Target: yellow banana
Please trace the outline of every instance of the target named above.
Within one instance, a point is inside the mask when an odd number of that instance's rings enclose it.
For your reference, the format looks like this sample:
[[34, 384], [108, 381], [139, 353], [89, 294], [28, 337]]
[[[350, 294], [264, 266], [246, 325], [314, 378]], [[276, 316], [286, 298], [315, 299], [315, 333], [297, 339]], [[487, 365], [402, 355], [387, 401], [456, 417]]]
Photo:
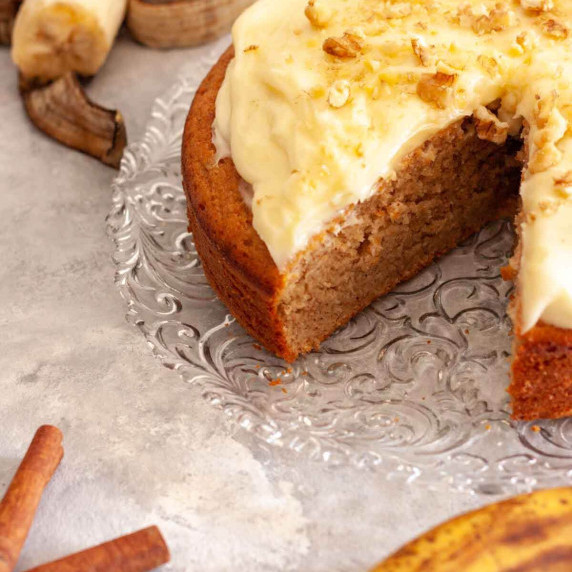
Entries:
[[12, 38], [12, 58], [24, 76], [40, 78], [46, 80], [58, 78], [70, 71], [85, 75], [94, 75], [103, 64], [111, 48], [113, 41], [124, 18], [128, 0], [24, 0], [15, 21]]
[[513, 498], [463, 515], [438, 526], [397, 551], [381, 564], [374, 568], [371, 572], [572, 572], [572, 487], [541, 491]]

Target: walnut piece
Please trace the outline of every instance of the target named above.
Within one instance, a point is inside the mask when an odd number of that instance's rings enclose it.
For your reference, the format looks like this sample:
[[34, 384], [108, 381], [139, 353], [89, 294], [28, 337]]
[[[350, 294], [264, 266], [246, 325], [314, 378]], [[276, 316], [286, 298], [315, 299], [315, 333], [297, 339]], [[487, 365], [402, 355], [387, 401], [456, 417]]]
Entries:
[[554, 179], [554, 185], [557, 192], [559, 194], [564, 198], [572, 197], [572, 171], [568, 171], [560, 177]]
[[477, 60], [480, 65], [486, 72], [490, 77], [494, 77], [498, 74], [499, 68], [498, 63], [496, 59], [490, 56], [482, 55], [482, 54], [477, 57]]
[[568, 28], [563, 24], [552, 18], [542, 21], [541, 27], [546, 34], [556, 39], [564, 39], [568, 37]]
[[544, 147], [537, 149], [531, 158], [528, 164], [528, 171], [532, 174], [540, 173], [559, 163], [562, 158], [562, 154], [554, 144], [546, 144]]
[[477, 135], [479, 139], [489, 141], [500, 145], [505, 143], [508, 135], [509, 127], [508, 123], [500, 121], [497, 116], [484, 106], [481, 106], [476, 109], [474, 113]]
[[536, 95], [536, 105], [534, 111], [534, 118], [537, 130], [534, 135], [533, 142], [536, 148], [529, 162], [528, 167], [529, 172], [533, 174], [544, 171], [560, 162], [562, 158], [562, 153], [556, 145], [564, 136], [568, 128], [568, 122], [556, 106], [558, 95], [557, 91], [553, 91], [543, 97]]
[[421, 38], [415, 38], [414, 36], [411, 40], [411, 45], [414, 53], [423, 67], [428, 67], [432, 65], [434, 59], [428, 47]]
[[536, 102], [533, 112], [535, 121], [538, 128], [541, 129], [545, 128], [553, 115], [556, 108], [556, 102], [559, 96], [557, 90], [553, 90], [544, 96], [537, 94], [535, 98]]
[[305, 15], [310, 22], [314, 27], [319, 29], [324, 28], [328, 25], [332, 17], [332, 13], [329, 7], [324, 2], [324, 0], [309, 0], [305, 10]]
[[416, 93], [424, 101], [440, 109], [444, 109], [453, 103], [453, 92], [452, 88], [457, 78], [457, 74], [449, 74], [441, 72], [433, 74], [423, 74], [417, 85]]
[[536, 12], [546, 12], [552, 10], [554, 6], [553, 0], [520, 0], [520, 4], [523, 9]]
[[328, 54], [338, 58], [354, 58], [362, 52], [363, 44], [363, 40], [358, 36], [346, 31], [342, 37], [331, 37], [326, 39], [323, 44], [323, 50]]
[[462, 4], [458, 9], [457, 14], [457, 18], [460, 24], [465, 27], [471, 27], [476, 34], [482, 35], [494, 32], [500, 32], [513, 26], [515, 22], [515, 15], [504, 3], [498, 2], [492, 10], [485, 14], [478, 15], [473, 13], [471, 4]]
[[546, 201], [542, 201], [538, 203], [538, 207], [544, 216], [551, 216], [555, 214], [559, 209], [562, 203], [561, 201], [557, 200], [548, 200]]
[[382, 10], [382, 14], [384, 18], [391, 19], [397, 19], [406, 17], [410, 15], [412, 11], [412, 7], [410, 3], [406, 2], [393, 2], [385, 2]]
[[350, 97], [351, 93], [351, 88], [350, 83], [346, 80], [338, 80], [331, 86], [328, 92], [328, 101], [329, 105], [335, 108], [340, 108], [344, 106], [348, 101]]

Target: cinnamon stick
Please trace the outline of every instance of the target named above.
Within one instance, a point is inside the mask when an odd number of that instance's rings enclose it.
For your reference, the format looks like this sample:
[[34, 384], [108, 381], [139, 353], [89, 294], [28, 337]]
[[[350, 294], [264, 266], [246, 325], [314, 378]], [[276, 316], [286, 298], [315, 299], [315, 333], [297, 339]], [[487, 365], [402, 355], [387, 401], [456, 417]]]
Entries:
[[4, 497], [0, 503], [0, 572], [11, 572], [15, 566], [32, 523], [43, 492], [60, 462], [63, 456], [62, 439], [62, 433], [58, 428], [51, 426], [42, 426], [37, 431], [25, 456], [7, 490]]
[[147, 572], [169, 561], [170, 557], [168, 548], [158, 528], [154, 526], [148, 528], [60, 559], [31, 569], [26, 572]]

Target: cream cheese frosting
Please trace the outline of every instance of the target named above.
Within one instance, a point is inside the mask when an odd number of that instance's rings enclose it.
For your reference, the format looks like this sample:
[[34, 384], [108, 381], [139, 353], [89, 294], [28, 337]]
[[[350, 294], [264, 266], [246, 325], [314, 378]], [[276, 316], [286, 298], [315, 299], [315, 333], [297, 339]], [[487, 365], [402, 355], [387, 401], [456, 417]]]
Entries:
[[[231, 156], [239, 174], [252, 188], [253, 224], [279, 269], [285, 269], [298, 253], [341, 212], [377, 192], [380, 180], [394, 177], [399, 160], [422, 142], [460, 118], [476, 114], [484, 137], [500, 143], [525, 120], [528, 154], [521, 191], [523, 201], [522, 256], [519, 280], [523, 332], [542, 321], [564, 328], [572, 328], [572, 31], [572, 0], [524, 0], [508, 2], [337, 0], [259, 0], [238, 19], [233, 30], [235, 53], [218, 96], [213, 131], [218, 157]], [[496, 103], [498, 117], [486, 109]]]

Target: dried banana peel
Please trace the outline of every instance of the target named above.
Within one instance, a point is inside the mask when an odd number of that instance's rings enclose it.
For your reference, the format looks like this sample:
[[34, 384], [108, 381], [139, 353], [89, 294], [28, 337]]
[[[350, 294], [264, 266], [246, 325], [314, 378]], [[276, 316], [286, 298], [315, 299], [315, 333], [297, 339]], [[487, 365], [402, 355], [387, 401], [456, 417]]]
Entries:
[[129, 0], [129, 6], [127, 18], [127, 25], [134, 38], [141, 43], [154, 48], [167, 48], [193, 46], [213, 39], [229, 31], [232, 24], [236, 18], [254, 0]]
[[98, 71], [105, 61], [124, 17], [128, 0], [24, 0], [15, 21], [12, 39], [12, 58], [25, 77], [46, 80], [56, 79], [71, 71], [86, 76], [94, 75]]
[[566, 572], [572, 571], [572, 488], [560, 488], [521, 496], [463, 515], [437, 527], [405, 546], [371, 572]]
[[36, 82], [30, 82], [21, 77], [20, 88], [27, 113], [34, 124], [48, 135], [68, 146], [86, 153], [113, 167], [118, 168], [127, 140], [125, 126], [121, 114], [117, 111], [105, 109], [91, 102], [86, 96], [75, 74], [71, 72], [46, 85], [40, 85]]
[[0, 45], [10, 45], [11, 41], [13, 27], [16, 16], [21, 0], [0, 0]]

